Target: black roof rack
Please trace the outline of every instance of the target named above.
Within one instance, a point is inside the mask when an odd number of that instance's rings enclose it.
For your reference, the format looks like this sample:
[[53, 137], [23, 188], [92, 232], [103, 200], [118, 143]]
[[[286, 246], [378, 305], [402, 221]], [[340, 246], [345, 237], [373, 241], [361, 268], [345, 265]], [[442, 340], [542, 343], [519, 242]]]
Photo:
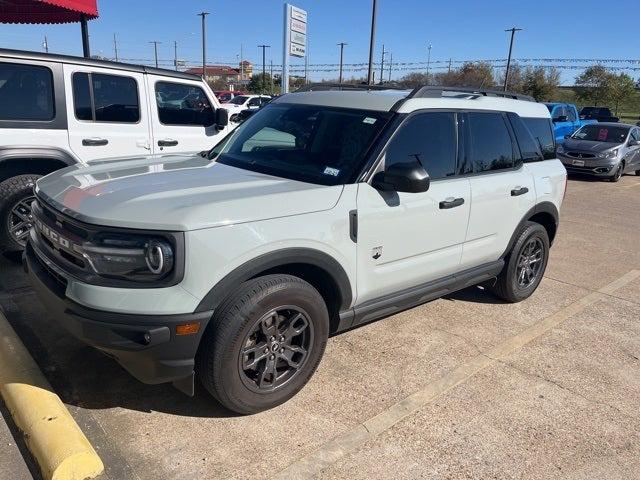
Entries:
[[385, 90], [409, 90], [409, 89], [401, 87], [395, 84], [379, 84], [371, 85], [364, 83], [354, 84], [321, 83], [313, 83], [311, 84], [305, 85], [296, 90], [296, 92], [325, 91], [337, 90], [341, 91], [354, 90], [376, 91]]
[[435, 86], [422, 86], [414, 89], [405, 99], [416, 98], [439, 98], [443, 96], [443, 92], [449, 92], [472, 95], [479, 96], [492, 96], [512, 99], [536, 102], [534, 98], [530, 96], [513, 92], [495, 90], [472, 87], [457, 87]]

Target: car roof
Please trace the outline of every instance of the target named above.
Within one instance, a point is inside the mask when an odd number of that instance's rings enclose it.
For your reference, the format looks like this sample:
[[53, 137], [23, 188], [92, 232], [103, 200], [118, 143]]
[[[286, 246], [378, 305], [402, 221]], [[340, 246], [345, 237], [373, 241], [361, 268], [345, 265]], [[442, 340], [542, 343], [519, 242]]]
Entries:
[[428, 87], [428, 91], [434, 94], [425, 96], [416, 95], [417, 90], [387, 88], [380, 87], [375, 89], [361, 89], [300, 91], [287, 94], [277, 98], [271, 103], [279, 103], [313, 105], [348, 108], [376, 111], [395, 111], [399, 113], [408, 113], [422, 109], [444, 109], [491, 110], [511, 112], [526, 117], [549, 118], [549, 111], [544, 104], [535, 102], [533, 99], [523, 100], [530, 97], [520, 96], [516, 99], [499, 96], [502, 92], [491, 92], [491, 96], [481, 92], [469, 91], [461, 87], [459, 92], [454, 88], [446, 88]]
[[178, 71], [117, 62], [106, 60], [65, 55], [47, 53], [5, 49], [0, 49], [0, 59], [38, 61], [71, 64], [104, 68], [141, 73], [153, 74], [161, 76], [201, 81], [201, 76], [190, 74]]

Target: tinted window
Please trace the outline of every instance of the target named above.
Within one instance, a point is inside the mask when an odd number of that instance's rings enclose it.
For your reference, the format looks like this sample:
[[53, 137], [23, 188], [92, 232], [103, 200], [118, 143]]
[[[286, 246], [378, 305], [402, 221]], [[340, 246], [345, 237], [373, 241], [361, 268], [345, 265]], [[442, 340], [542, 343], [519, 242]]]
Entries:
[[127, 123], [136, 123], [140, 120], [137, 84], [133, 78], [129, 77], [100, 74], [94, 73], [92, 79], [94, 100], [95, 116], [96, 121]]
[[394, 136], [387, 149], [385, 157], [385, 166], [395, 163], [407, 163], [418, 160], [429, 174], [432, 180], [454, 175], [456, 166], [457, 148], [456, 123], [454, 113], [427, 113], [413, 116], [408, 119]]
[[634, 129], [631, 133], [631, 138], [634, 140], [640, 140], [640, 130], [638, 129]]
[[261, 98], [259, 97], [255, 97], [257, 98], [252, 98], [247, 104], [247, 106], [252, 107], [256, 106], [260, 106], [261, 102]]
[[555, 138], [554, 138], [552, 125], [549, 119], [545, 118], [529, 118], [523, 117], [522, 120], [527, 127], [542, 152], [544, 159], [552, 159], [556, 157], [555, 152]]
[[567, 117], [567, 120], [572, 122], [577, 120], [577, 116], [576, 116], [574, 108], [570, 107], [566, 107], [565, 109]]
[[468, 122], [470, 141], [470, 148], [469, 157], [472, 163], [474, 172], [479, 172], [509, 168], [514, 166], [514, 156], [511, 138], [504, 119], [503, 115], [498, 113], [468, 113]]
[[21, 120], [44, 121], [51, 120], [55, 117], [52, 71], [46, 67], [5, 63], [0, 63], [0, 120]]
[[86, 73], [74, 73], [72, 78], [74, 107], [76, 118], [80, 120], [92, 120], [93, 116], [89, 80], [89, 75]]
[[533, 137], [531, 133], [516, 113], [509, 113], [507, 114], [513, 128], [523, 161], [538, 161], [543, 159], [540, 147]]
[[160, 122], [166, 125], [193, 125], [208, 126], [214, 123], [214, 112], [208, 98], [205, 93], [200, 87], [184, 84], [165, 82], [158, 82], [155, 87], [156, 93], [156, 100]]

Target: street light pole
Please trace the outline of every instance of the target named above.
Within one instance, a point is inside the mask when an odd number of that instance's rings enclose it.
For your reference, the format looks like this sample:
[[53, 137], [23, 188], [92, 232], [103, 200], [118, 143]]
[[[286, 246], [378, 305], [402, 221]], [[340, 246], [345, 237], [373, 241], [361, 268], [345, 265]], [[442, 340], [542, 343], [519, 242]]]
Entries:
[[259, 45], [258, 47], [262, 49], [262, 70], [261, 89], [261, 93], [265, 94], [266, 67], [266, 58], [265, 54], [266, 52], [266, 48], [270, 48], [270, 45]]
[[158, 58], [157, 49], [157, 45], [163, 42], [155, 41], [148, 42], [154, 45], [154, 51], [155, 63], [155, 67], [158, 68]]
[[367, 81], [370, 86], [373, 82], [373, 62], [375, 42], [376, 19], [377, 13], [377, 0], [372, 0], [372, 12], [371, 29], [370, 38], [369, 57], [368, 74]]
[[509, 73], [513, 47], [515, 32], [517, 31], [521, 31], [522, 29], [514, 27], [513, 28], [505, 30], [505, 32], [511, 32], [510, 43], [507, 62], [504, 83], [503, 87], [503, 91], [507, 91]]
[[206, 32], [205, 17], [210, 13], [204, 11], [196, 15], [203, 17], [202, 18], [202, 78], [204, 79], [206, 75]]
[[429, 78], [430, 72], [430, 59], [432, 46], [430, 43], [428, 46], [428, 50], [427, 69], [426, 75], [427, 79], [426, 78], [428, 86], [430, 83], [430, 76]]
[[176, 71], [178, 70], [178, 66], [177, 49], [177, 41], [174, 41], [174, 66]]
[[344, 42], [341, 42], [336, 45], [340, 46], [340, 57], [339, 78], [339, 84], [342, 84], [343, 78], [343, 53], [344, 47], [348, 44]]
[[116, 35], [114, 32], [113, 39], [114, 47], [115, 61], [118, 62], [119, 60], [118, 55], [118, 51]]

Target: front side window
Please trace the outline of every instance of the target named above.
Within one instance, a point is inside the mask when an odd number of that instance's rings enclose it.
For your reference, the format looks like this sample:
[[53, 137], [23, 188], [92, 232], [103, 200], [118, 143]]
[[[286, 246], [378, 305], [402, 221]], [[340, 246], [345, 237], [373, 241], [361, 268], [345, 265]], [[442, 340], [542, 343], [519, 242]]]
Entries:
[[244, 105], [247, 101], [249, 98], [249, 97], [242, 95], [241, 95], [233, 98], [229, 103], [236, 105]]
[[248, 107], [259, 107], [261, 104], [261, 98], [259, 97], [255, 97], [257, 98], [252, 98], [247, 104]]
[[568, 121], [573, 122], [577, 120], [577, 119], [574, 108], [570, 107], [566, 107], [565, 109]]
[[564, 106], [557, 106], [555, 110], [554, 109], [553, 117], [554, 119], [558, 119], [561, 117], [565, 117], [568, 115]]
[[631, 133], [631, 139], [635, 140], [636, 141], [640, 141], [640, 129], [635, 128]]
[[468, 129], [470, 140], [470, 150], [468, 154], [473, 168], [474, 173], [510, 168], [514, 166], [514, 154], [512, 141], [503, 115], [499, 113], [483, 113], [476, 112], [468, 114]]
[[213, 124], [214, 120], [214, 112], [207, 96], [202, 88], [192, 85], [169, 82], [157, 82], [155, 86], [156, 94], [156, 100], [160, 123], [167, 125], [175, 125], [208, 126]]
[[394, 136], [386, 150], [385, 157], [385, 168], [393, 163], [408, 163], [418, 160], [433, 180], [455, 175], [457, 156], [457, 138], [455, 117], [453, 113], [438, 112], [418, 114], [407, 119], [400, 129]]
[[350, 182], [361, 169], [367, 152], [390, 117], [390, 113], [307, 105], [295, 105], [278, 103], [269, 105], [254, 114], [231, 133], [226, 139], [211, 150], [209, 157], [223, 164], [285, 178], [323, 185], [336, 185]]
[[586, 125], [577, 130], [572, 136], [573, 139], [618, 144], [624, 143], [629, 132], [629, 128], [627, 127], [602, 125], [600, 124], [593, 124], [589, 125]]
[[53, 119], [55, 115], [52, 71], [48, 68], [40, 66], [6, 63], [0, 63], [0, 120], [37, 121], [48, 121]]
[[140, 112], [137, 82], [131, 77], [95, 73], [75, 72], [72, 78], [74, 101], [74, 108], [77, 119], [91, 121], [121, 123], [137, 123], [140, 119]]

